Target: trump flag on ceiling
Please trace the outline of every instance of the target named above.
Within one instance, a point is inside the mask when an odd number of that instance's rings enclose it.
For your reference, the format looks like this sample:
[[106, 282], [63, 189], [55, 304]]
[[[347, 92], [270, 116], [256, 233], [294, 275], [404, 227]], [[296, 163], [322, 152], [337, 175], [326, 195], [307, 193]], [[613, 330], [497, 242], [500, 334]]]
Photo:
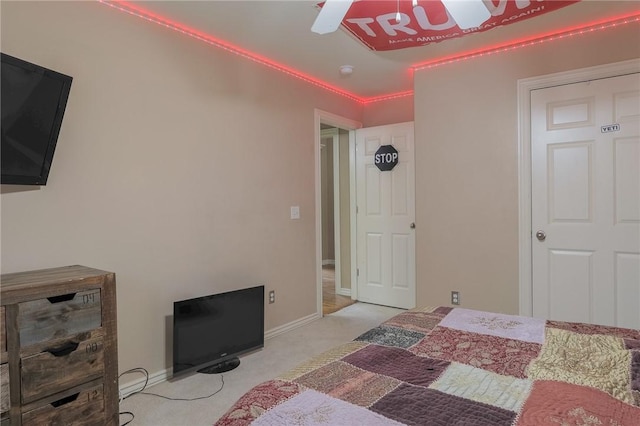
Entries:
[[425, 45], [463, 36], [472, 33], [483, 32], [501, 26], [521, 21], [568, 6], [581, 0], [484, 0], [483, 2], [491, 14], [490, 18], [476, 28], [462, 29], [458, 26], [440, 0], [419, 0], [414, 7], [412, 0], [360, 0], [352, 3], [342, 23], [344, 27], [371, 50], [380, 51], [394, 50]]

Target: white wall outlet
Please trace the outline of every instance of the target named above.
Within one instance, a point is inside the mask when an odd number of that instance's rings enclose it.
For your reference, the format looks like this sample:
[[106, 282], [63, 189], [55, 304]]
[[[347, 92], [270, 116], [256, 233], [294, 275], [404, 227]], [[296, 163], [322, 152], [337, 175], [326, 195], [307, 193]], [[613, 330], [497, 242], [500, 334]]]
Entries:
[[271, 304], [275, 303], [275, 291], [273, 290], [272, 289], [269, 293], [269, 304]]
[[293, 219], [300, 219], [300, 207], [298, 206], [291, 206], [290, 209], [290, 218]]
[[460, 305], [460, 295], [458, 291], [452, 291], [451, 294], [451, 304], [456, 305]]

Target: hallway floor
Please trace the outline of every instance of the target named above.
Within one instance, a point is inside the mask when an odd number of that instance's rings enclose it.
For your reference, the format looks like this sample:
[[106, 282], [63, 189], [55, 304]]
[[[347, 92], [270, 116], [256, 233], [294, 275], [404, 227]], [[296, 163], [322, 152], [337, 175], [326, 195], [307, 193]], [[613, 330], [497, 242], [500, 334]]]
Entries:
[[339, 310], [356, 302], [350, 297], [336, 294], [335, 289], [335, 272], [334, 265], [324, 265], [322, 269], [323, 293], [323, 316]]

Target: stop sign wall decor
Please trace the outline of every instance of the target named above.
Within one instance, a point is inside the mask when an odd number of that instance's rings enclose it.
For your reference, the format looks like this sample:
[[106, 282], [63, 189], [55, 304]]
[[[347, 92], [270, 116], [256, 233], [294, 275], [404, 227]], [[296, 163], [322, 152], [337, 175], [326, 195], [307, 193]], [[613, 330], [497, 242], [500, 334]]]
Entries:
[[398, 163], [398, 151], [391, 145], [383, 145], [379, 147], [374, 156], [374, 164], [382, 171], [389, 171], [393, 169]]

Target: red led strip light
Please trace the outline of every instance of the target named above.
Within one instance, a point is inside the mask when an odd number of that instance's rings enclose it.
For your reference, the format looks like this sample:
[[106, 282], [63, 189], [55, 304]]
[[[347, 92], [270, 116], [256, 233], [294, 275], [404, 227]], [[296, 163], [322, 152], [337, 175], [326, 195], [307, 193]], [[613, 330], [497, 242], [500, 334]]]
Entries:
[[195, 30], [152, 13], [142, 8], [124, 1], [96, 0], [99, 2], [121, 11], [160, 25], [209, 44], [284, 73], [324, 89], [335, 93], [360, 103], [364, 103], [365, 99], [334, 86], [330, 85], [323, 81], [310, 76], [269, 59], [256, 54], [202, 32]]
[[[152, 13], [142, 8], [124, 1], [96, 0], [99, 2], [121, 11], [160, 25], [240, 56], [327, 90], [363, 104], [413, 96], [413, 90], [402, 92], [366, 98], [361, 97], [331, 85], [323, 81], [234, 45]], [[514, 50], [547, 42], [607, 29], [626, 24], [640, 22], [640, 12], [574, 27], [560, 31], [523, 39], [491, 47], [434, 59], [429, 61], [412, 65], [410, 71], [421, 70], [475, 58]]]
[[381, 101], [395, 99], [409, 96], [413, 96], [413, 89], [408, 91], [401, 92], [390, 94], [377, 96], [363, 99], [362, 103], [364, 104]]
[[640, 13], [636, 13], [628, 15], [574, 27], [560, 31], [514, 41], [488, 48], [480, 49], [464, 53], [452, 55], [447, 57], [439, 58], [422, 63], [416, 64], [412, 66], [413, 70], [419, 70], [426, 69], [461, 61], [504, 52], [566, 38], [602, 30], [640, 21]]

